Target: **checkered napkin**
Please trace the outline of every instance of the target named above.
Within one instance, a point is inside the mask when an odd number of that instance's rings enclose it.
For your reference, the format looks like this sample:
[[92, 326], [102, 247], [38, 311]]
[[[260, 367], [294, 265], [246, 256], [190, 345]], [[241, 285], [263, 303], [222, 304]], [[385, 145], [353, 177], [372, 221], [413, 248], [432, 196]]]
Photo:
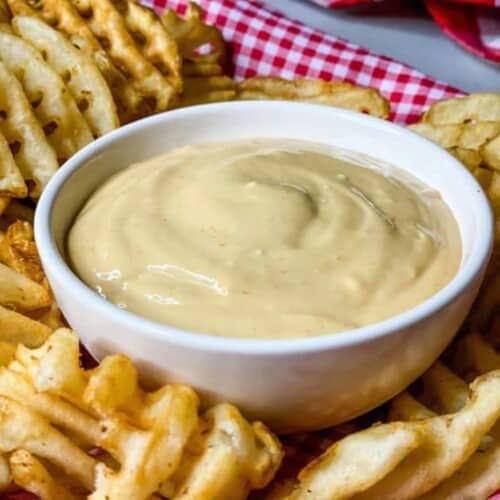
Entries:
[[[478, 56], [494, 62], [500, 63], [500, 0], [424, 0], [429, 12], [443, 32], [467, 50]], [[311, 0], [314, 2], [325, 7], [336, 8], [381, 1], [379, 0]]]
[[[279, 76], [286, 78], [308, 77], [329, 80], [342, 80], [378, 89], [391, 103], [393, 120], [402, 123], [410, 123], [416, 120], [427, 107], [435, 101], [459, 95], [459, 91], [443, 83], [432, 79], [412, 68], [386, 57], [374, 54], [365, 49], [337, 37], [324, 34], [291, 20], [256, 3], [244, 0], [200, 0], [200, 4], [206, 12], [206, 20], [222, 29], [224, 37], [230, 44], [233, 56], [234, 76], [239, 79], [256, 75]], [[186, 0], [146, 0], [146, 4], [160, 11], [167, 7], [183, 12], [186, 5]]]

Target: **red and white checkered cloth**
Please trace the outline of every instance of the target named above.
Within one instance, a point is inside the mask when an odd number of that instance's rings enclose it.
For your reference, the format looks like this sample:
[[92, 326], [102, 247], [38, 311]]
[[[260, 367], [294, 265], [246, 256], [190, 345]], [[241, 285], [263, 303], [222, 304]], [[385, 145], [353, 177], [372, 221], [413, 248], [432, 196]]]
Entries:
[[[500, 0], [424, 0], [429, 12], [443, 32], [464, 48], [478, 56], [494, 62], [500, 63]], [[381, 1], [379, 0], [311, 0], [325, 7], [335, 8], [346, 7], [355, 5]]]
[[[279, 76], [286, 78], [306, 77], [348, 81], [360, 85], [376, 88], [392, 103], [392, 120], [402, 123], [410, 123], [416, 120], [429, 105], [439, 100], [460, 95], [458, 90], [428, 77], [419, 71], [384, 56], [374, 54], [365, 49], [337, 37], [328, 35], [305, 26], [299, 22], [293, 21], [254, 2], [245, 0], [198, 0], [206, 13], [206, 20], [218, 26], [232, 49], [235, 77], [239, 79], [256, 75]], [[147, 0], [143, 2], [159, 11], [168, 7], [184, 12], [186, 0]]]

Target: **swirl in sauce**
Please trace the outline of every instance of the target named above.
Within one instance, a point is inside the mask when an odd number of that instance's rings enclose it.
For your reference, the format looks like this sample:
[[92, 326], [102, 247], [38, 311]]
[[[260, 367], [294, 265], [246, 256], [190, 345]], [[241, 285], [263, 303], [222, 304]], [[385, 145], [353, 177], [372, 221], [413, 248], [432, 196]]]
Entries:
[[112, 302], [142, 316], [193, 331], [233, 337], [256, 338], [286, 338], [312, 336], [350, 329], [376, 322], [409, 309], [433, 295], [453, 278], [460, 264], [461, 246], [457, 223], [438, 193], [398, 170], [384, 171], [357, 165], [333, 155], [331, 150], [311, 143], [257, 140], [237, 143], [211, 144], [185, 147], [129, 167], [112, 177], [90, 197], [72, 225], [67, 238], [67, 260], [82, 280]]

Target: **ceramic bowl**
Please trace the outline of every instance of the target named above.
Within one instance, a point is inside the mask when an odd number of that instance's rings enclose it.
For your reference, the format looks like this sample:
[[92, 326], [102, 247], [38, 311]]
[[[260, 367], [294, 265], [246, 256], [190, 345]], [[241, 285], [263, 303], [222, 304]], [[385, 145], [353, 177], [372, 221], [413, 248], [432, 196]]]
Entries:
[[[197, 388], [205, 405], [221, 400], [235, 403], [251, 418], [262, 419], [278, 432], [302, 431], [321, 428], [347, 420], [371, 409], [398, 393], [428, 368], [451, 340], [470, 309], [481, 283], [492, 246], [492, 217], [488, 202], [473, 176], [452, 156], [429, 141], [399, 126], [365, 115], [325, 106], [276, 101], [272, 102], [234, 102], [191, 107], [161, 114], [127, 125], [95, 141], [73, 156], [57, 173], [46, 188], [39, 202], [35, 219], [35, 235], [42, 261], [57, 300], [70, 325], [79, 333], [84, 344], [98, 360], [109, 353], [124, 352], [137, 364], [146, 383], [180, 381]], [[463, 254], [461, 265], [454, 279], [436, 294], [412, 309], [384, 321], [354, 330], [308, 338], [288, 340], [248, 340], [218, 337], [179, 329], [148, 320], [114, 306], [85, 285], [66, 265], [64, 243], [68, 228], [86, 200], [109, 176], [131, 164], [188, 144], [276, 137], [319, 142], [372, 157], [373, 161], [389, 163], [407, 171], [440, 192], [459, 224]]]

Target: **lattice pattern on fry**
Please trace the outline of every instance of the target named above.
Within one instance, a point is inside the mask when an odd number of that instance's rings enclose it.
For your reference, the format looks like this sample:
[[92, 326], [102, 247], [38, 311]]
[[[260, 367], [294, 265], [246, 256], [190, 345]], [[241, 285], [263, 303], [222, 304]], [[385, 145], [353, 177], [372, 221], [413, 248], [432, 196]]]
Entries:
[[205, 77], [223, 75], [227, 56], [225, 43], [221, 33], [215, 26], [208, 25], [203, 22], [203, 10], [194, 3], [190, 2], [183, 17], [172, 10], [167, 10], [161, 15], [161, 20], [167, 31], [177, 42], [183, 61], [183, 75], [187, 77]]
[[32, 106], [34, 113], [41, 125], [49, 142], [58, 155], [59, 163], [62, 163], [80, 149], [93, 140], [91, 130], [78, 108], [73, 98], [66, 88], [64, 83], [57, 73], [45, 62], [39, 52], [31, 45], [15, 35], [0, 31], [0, 58], [11, 73], [15, 75], [22, 85], [26, 95]]
[[178, 50], [177, 43], [164, 27], [159, 19], [152, 10], [146, 8], [131, 0], [122, 0], [122, 2], [117, 4], [125, 22], [126, 26], [142, 53], [144, 57], [156, 67], [172, 85], [176, 91], [180, 92], [182, 88], [181, 65], [181, 59]]
[[164, 77], [157, 68], [142, 55], [130, 33], [120, 12], [110, 0], [72, 0], [73, 4], [92, 32], [111, 59], [124, 75], [132, 81], [135, 88], [142, 97], [139, 111], [142, 116], [157, 112], [166, 110], [176, 98], [176, 92], [174, 88]]
[[[29, 453], [27, 462], [35, 471], [35, 480], [30, 491], [46, 494], [62, 483], [52, 480], [51, 471], [39, 463], [39, 458], [73, 481], [93, 499], [149, 498], [156, 492], [168, 491], [171, 499], [214, 498], [244, 499], [250, 490], [266, 486], [279, 466], [282, 452], [276, 439], [261, 423], [247, 423], [235, 408], [229, 405], [216, 406], [198, 419], [198, 399], [192, 390], [184, 386], [168, 385], [154, 392], [144, 392], [138, 385], [137, 372], [128, 358], [118, 355], [106, 357], [97, 368], [86, 372], [80, 368], [78, 338], [71, 330], [59, 329], [41, 347], [33, 350], [19, 345], [14, 361], [0, 371], [0, 453], [8, 456], [21, 450]], [[91, 457], [87, 452], [97, 446], [106, 451], [104, 460]], [[50, 474], [46, 482], [47, 490], [42, 490], [39, 478]], [[13, 479], [19, 471], [12, 470]], [[27, 482], [20, 476], [25, 488]]]
[[[0, 194], [16, 197], [25, 197], [29, 193], [23, 177], [14, 159], [6, 139], [0, 131]], [[10, 198], [3, 197], [3, 204]]]
[[56, 155], [46, 139], [44, 133], [33, 112], [30, 104], [25, 95], [22, 87], [18, 80], [9, 72], [4, 64], [0, 62], [0, 130], [7, 140], [15, 160], [25, 180], [29, 181], [34, 185], [30, 191], [31, 196], [38, 197], [46, 184], [58, 167]]
[[245, 100], [264, 99], [278, 99], [308, 102], [346, 108], [384, 118], [388, 117], [390, 109], [388, 101], [384, 98], [374, 89], [360, 87], [344, 82], [326, 82], [322, 80], [307, 79], [289, 80], [271, 77], [255, 77], [237, 83], [237, 99]]
[[116, 104], [121, 124], [138, 117], [138, 108], [142, 97], [127, 80], [124, 74], [119, 70], [99, 43], [85, 22], [80, 16], [69, 0], [45, 0], [41, 2], [30, 0], [7, 0], [14, 15], [22, 15], [30, 17], [39, 17], [63, 34], [70, 40], [72, 44], [84, 53], [87, 57], [92, 58], [107, 82]]
[[[335, 500], [348, 498], [365, 499], [379, 498], [401, 500], [419, 497], [455, 478], [454, 473], [464, 470], [475, 457], [474, 453], [483, 442], [488, 442], [485, 436], [495, 425], [500, 415], [500, 370], [493, 371], [477, 378], [469, 388], [446, 367], [438, 363], [424, 375], [422, 384], [425, 403], [433, 406], [428, 407], [406, 392], [394, 399], [391, 404], [390, 419], [401, 420], [377, 425], [349, 436], [336, 443], [320, 457], [301, 471], [295, 484], [286, 483], [278, 492], [274, 491], [270, 498]], [[432, 494], [429, 498], [449, 498]], [[436, 412], [445, 412], [444, 416], [437, 416]], [[483, 496], [473, 496], [469, 498], [485, 498], [487, 494]]]
[[76, 48], [61, 34], [42, 21], [34, 17], [16, 16], [11, 23], [18, 34], [38, 49], [46, 61], [59, 75], [65, 83], [87, 121], [94, 135], [100, 136], [118, 127], [119, 123], [115, 105], [105, 80], [92, 60]]

